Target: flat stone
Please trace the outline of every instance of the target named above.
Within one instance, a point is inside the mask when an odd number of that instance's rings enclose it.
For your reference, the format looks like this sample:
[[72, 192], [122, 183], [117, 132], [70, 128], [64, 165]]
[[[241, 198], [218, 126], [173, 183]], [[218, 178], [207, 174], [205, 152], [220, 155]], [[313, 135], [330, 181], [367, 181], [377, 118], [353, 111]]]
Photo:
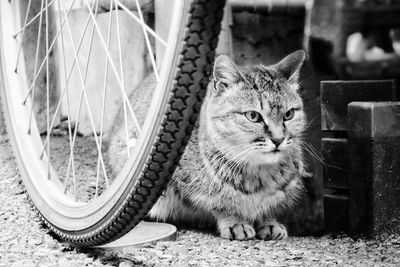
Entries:
[[99, 246], [97, 248], [111, 249], [127, 247], [132, 246], [136, 246], [151, 242], [162, 241], [174, 241], [176, 238], [176, 232], [177, 230], [175, 226], [170, 224], [165, 223], [147, 222], [142, 221], [138, 225], [125, 235], [118, 239], [105, 245]]

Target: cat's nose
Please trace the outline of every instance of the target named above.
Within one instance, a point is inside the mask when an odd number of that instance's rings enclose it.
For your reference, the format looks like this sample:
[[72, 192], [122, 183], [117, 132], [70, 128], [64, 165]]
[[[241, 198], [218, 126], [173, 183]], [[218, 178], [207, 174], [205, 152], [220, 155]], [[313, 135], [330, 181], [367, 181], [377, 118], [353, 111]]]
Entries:
[[276, 148], [280, 146], [279, 145], [283, 142], [284, 138], [271, 138], [272, 143], [275, 144]]

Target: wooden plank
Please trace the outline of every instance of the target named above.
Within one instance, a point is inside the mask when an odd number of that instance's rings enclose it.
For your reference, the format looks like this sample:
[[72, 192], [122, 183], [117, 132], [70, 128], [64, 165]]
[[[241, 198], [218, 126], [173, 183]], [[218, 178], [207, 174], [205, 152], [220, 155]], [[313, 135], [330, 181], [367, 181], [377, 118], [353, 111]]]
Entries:
[[400, 102], [388, 102], [384, 103], [374, 102], [353, 102], [348, 106], [349, 127], [348, 137], [349, 159], [349, 232], [353, 235], [362, 234], [372, 236], [383, 233], [392, 233], [400, 231]]
[[321, 148], [322, 156], [324, 164], [323, 169], [323, 179], [325, 188], [340, 189], [348, 189], [347, 174], [348, 148], [347, 150], [347, 139], [326, 138], [322, 138], [321, 143]]
[[321, 82], [321, 126], [323, 131], [347, 131], [347, 105], [353, 101], [389, 101], [396, 100], [396, 88], [394, 80], [382, 80], [380, 81], [325, 81]]
[[328, 195], [324, 195], [324, 216], [325, 230], [330, 233], [334, 233], [347, 232], [348, 230], [348, 207], [349, 199], [347, 195], [335, 194], [330, 194]]

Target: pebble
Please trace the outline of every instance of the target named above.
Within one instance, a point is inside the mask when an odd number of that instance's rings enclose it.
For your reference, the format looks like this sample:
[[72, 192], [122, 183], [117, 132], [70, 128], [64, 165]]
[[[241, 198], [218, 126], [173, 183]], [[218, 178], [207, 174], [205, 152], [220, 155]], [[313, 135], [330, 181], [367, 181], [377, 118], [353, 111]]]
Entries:
[[132, 262], [124, 261], [123, 261], [119, 263], [118, 267], [130, 267], [134, 266]]

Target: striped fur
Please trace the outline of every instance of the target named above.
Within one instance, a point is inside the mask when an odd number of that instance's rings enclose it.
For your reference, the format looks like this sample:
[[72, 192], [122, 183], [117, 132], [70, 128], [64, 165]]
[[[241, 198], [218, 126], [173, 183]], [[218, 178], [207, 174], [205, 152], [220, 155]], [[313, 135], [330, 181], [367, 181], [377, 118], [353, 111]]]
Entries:
[[[216, 224], [222, 237], [241, 240], [256, 237], [266, 239], [278, 239], [287, 237], [286, 228], [273, 219], [287, 207], [293, 205], [302, 189], [301, 175], [304, 171], [302, 147], [302, 135], [305, 128], [306, 119], [303, 110], [303, 103], [298, 93], [298, 74], [304, 59], [304, 51], [296, 51], [275, 65], [266, 67], [262, 65], [238, 68], [227, 56], [221, 56], [215, 61], [213, 78], [208, 87], [207, 95], [201, 110], [199, 125], [194, 131], [178, 167], [166, 191], [149, 213], [151, 217], [161, 221], [183, 222], [198, 225]], [[252, 122], [243, 114], [250, 111], [255, 111], [262, 116], [261, 122]], [[284, 116], [291, 108], [295, 111], [292, 119], [285, 121]], [[282, 140], [277, 148], [273, 140]]]
[[[286, 207], [293, 205], [302, 189], [301, 177], [304, 172], [302, 146], [302, 137], [306, 122], [302, 101], [298, 93], [298, 74], [304, 59], [304, 51], [296, 51], [275, 65], [266, 67], [262, 65], [243, 67], [237, 67], [227, 56], [220, 56], [215, 60], [213, 78], [208, 87], [207, 95], [203, 104], [198, 125], [194, 131], [177, 168], [166, 190], [149, 213], [155, 220], [190, 224], [197, 226], [217, 226], [221, 237], [241, 240], [255, 237], [263, 239], [280, 239], [288, 236], [284, 226], [275, 221], [276, 215], [283, 212]], [[123, 167], [127, 158], [124, 114], [121, 107], [110, 132], [108, 152], [110, 165], [116, 174]], [[153, 76], [149, 76], [129, 97], [133, 105], [133, 109], [138, 118], [139, 125], [143, 124], [156, 82]], [[137, 129], [130, 125], [128, 137], [133, 145], [137, 137]], [[260, 116], [258, 122], [252, 122], [247, 115], [249, 111], [257, 112]], [[289, 120], [284, 120], [285, 114], [293, 108], [295, 115]]]

